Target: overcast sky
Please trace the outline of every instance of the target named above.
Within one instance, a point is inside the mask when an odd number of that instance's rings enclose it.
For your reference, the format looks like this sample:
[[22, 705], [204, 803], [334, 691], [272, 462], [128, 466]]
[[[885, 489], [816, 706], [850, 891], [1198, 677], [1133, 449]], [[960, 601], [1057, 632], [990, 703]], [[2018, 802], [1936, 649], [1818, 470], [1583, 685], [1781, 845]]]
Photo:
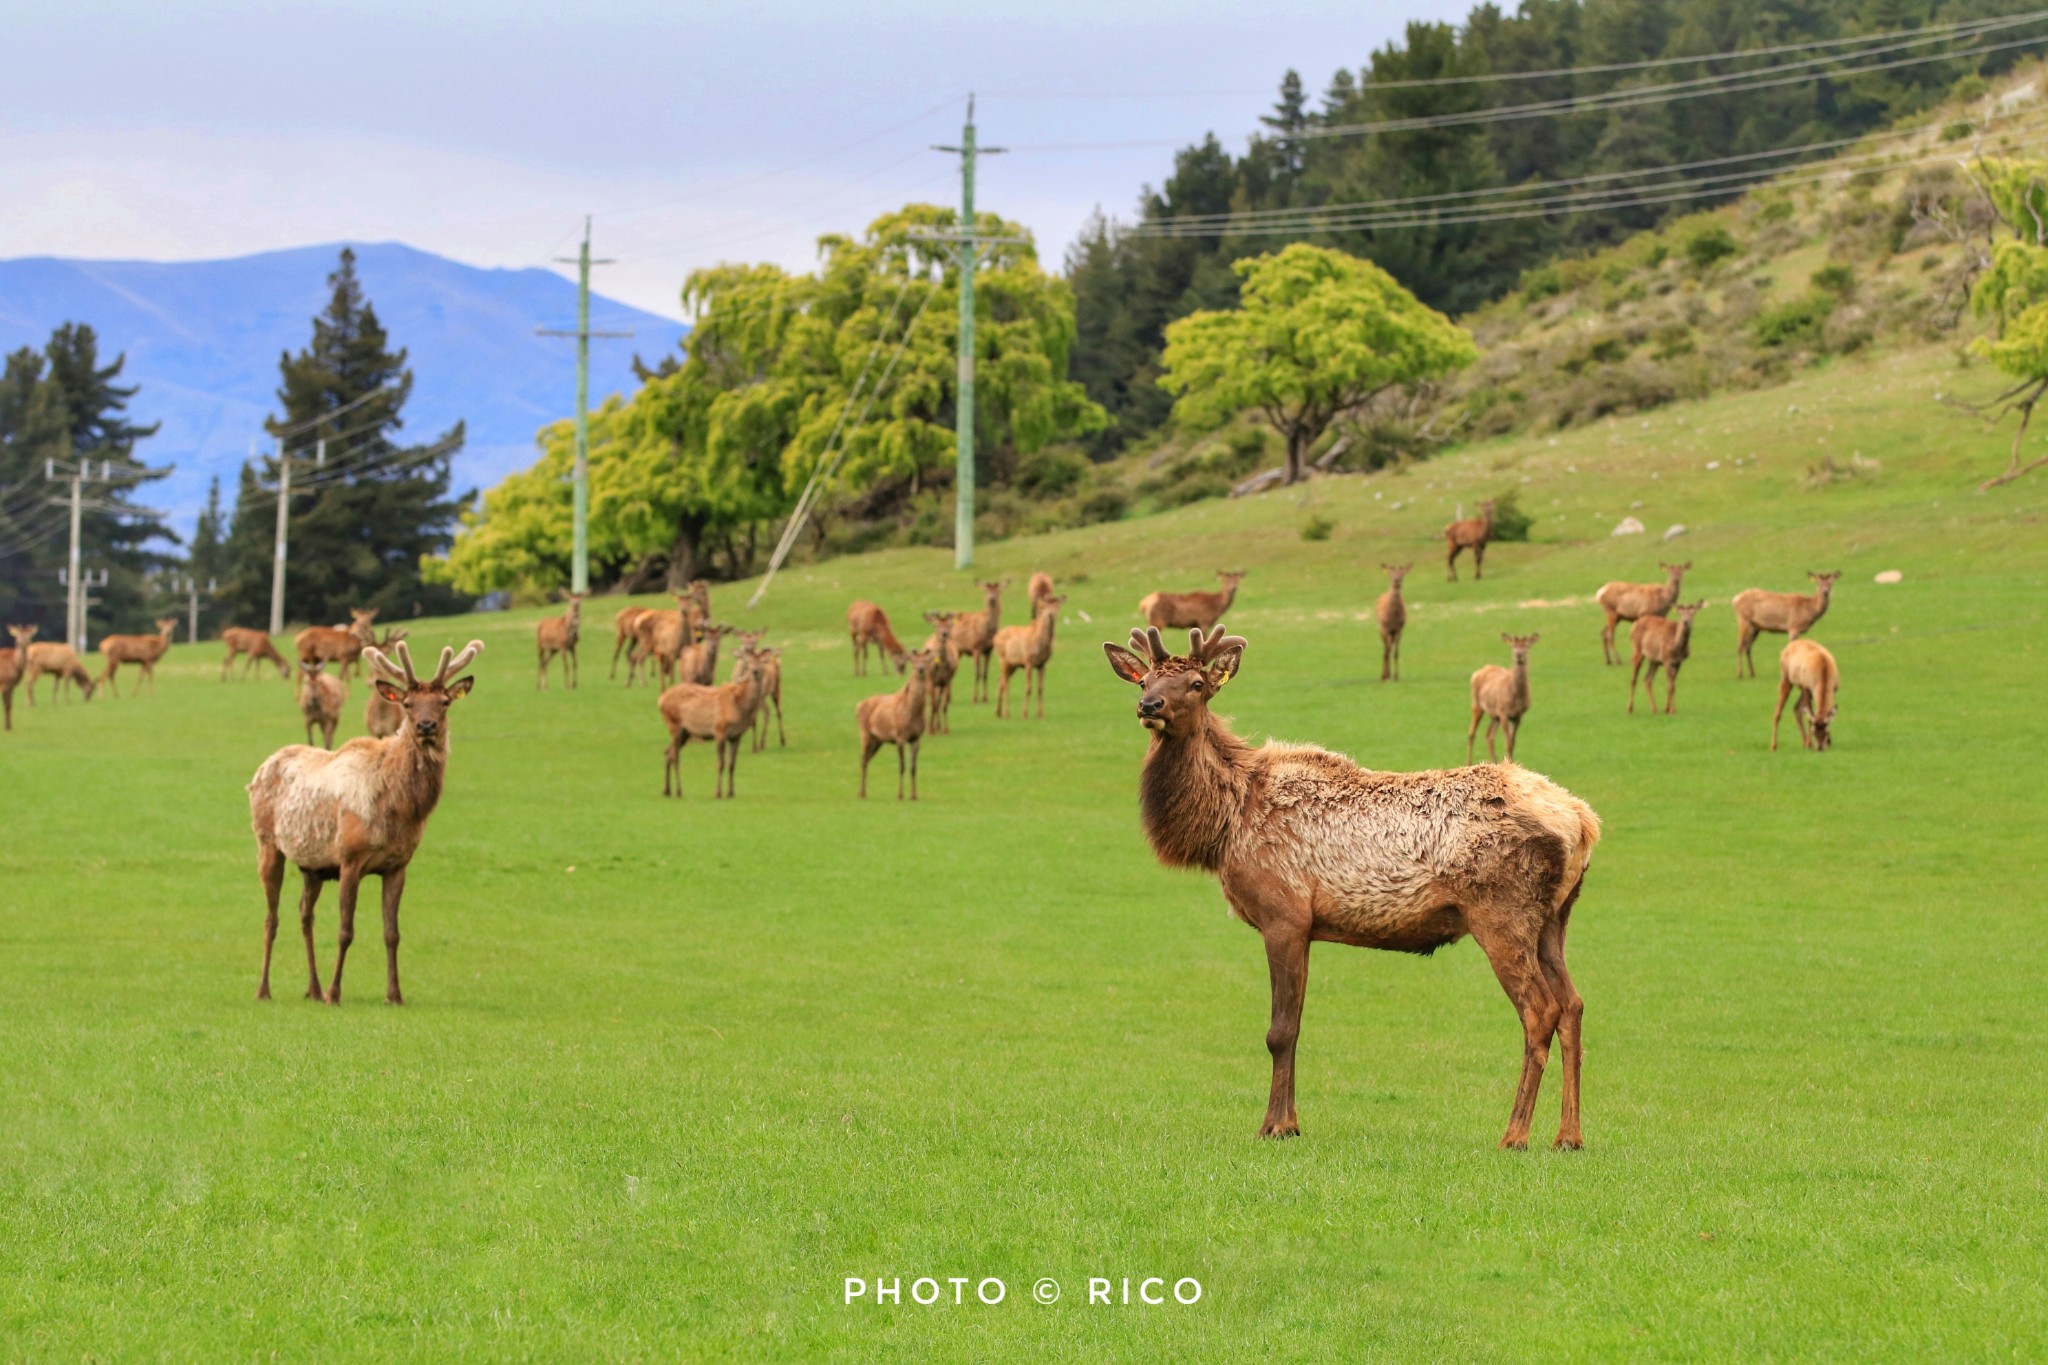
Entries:
[[833, 5], [786, 0], [617, 0], [589, 5], [510, 0], [263, 0], [0, 0], [1, 256], [202, 259], [340, 239], [399, 240], [479, 265], [534, 266], [571, 251], [583, 212], [593, 213], [602, 292], [677, 317], [679, 282], [692, 267], [737, 258], [808, 267], [819, 232], [858, 229], [880, 211], [914, 199], [957, 202], [957, 161], [927, 147], [956, 140], [968, 90], [978, 91], [980, 141], [1017, 149], [982, 163], [978, 205], [1026, 224], [1052, 266], [1095, 207], [1126, 217], [1142, 184], [1161, 180], [1175, 147], [1213, 130], [1239, 147], [1290, 65], [1318, 92], [1338, 65], [1356, 67], [1412, 18], [1461, 18], [1470, 0], [1303, 0], [1284, 8], [1225, 0], [1016, 0], [1002, 8], [889, 0]]

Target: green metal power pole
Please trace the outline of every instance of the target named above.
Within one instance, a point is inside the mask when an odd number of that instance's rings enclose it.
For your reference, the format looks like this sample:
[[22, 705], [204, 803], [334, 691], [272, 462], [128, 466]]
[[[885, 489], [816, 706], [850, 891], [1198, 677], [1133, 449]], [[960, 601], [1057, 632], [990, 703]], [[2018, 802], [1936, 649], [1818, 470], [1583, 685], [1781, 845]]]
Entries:
[[956, 569], [966, 569], [973, 564], [975, 500], [975, 304], [974, 283], [978, 239], [974, 200], [976, 155], [1001, 153], [1003, 148], [977, 148], [974, 120], [974, 97], [970, 94], [961, 145], [937, 147], [938, 151], [957, 152], [962, 158], [962, 203], [959, 234], [959, 324], [956, 405]]
[[591, 256], [591, 220], [587, 214], [578, 258], [556, 258], [560, 263], [578, 265], [578, 317], [575, 332], [542, 328], [537, 331], [544, 336], [574, 336], [577, 342], [577, 369], [574, 448], [573, 505], [572, 591], [580, 595], [589, 592], [587, 523], [589, 503], [588, 424], [589, 343], [592, 336], [631, 337], [631, 331], [592, 332], [589, 326], [590, 271], [593, 264], [611, 264], [610, 259], [594, 260]]

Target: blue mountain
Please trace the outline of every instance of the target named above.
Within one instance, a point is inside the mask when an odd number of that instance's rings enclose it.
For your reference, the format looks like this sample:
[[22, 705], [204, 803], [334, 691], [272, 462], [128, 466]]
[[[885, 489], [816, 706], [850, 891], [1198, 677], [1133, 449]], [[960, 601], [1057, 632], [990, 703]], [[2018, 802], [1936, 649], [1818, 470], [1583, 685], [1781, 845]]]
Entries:
[[[94, 326], [103, 358], [125, 353], [124, 381], [141, 385], [130, 410], [138, 421], [163, 423], [137, 453], [152, 464], [176, 463], [175, 475], [144, 490], [143, 499], [168, 509], [181, 532], [189, 529], [215, 474], [231, 502], [238, 468], [274, 411], [280, 354], [306, 346], [342, 243], [221, 260], [185, 262], [95, 261], [42, 257], [0, 261], [0, 351], [44, 344], [54, 326], [73, 320]], [[407, 348], [415, 382], [403, 435], [422, 443], [466, 419], [468, 444], [455, 463], [456, 488], [483, 487], [536, 459], [535, 432], [574, 410], [574, 341], [536, 336], [537, 327], [574, 327], [576, 285], [546, 270], [477, 268], [397, 243], [354, 244], [362, 286], [396, 345]], [[680, 323], [593, 295], [592, 328], [633, 331], [633, 339], [592, 341], [592, 406], [611, 392], [632, 392], [634, 353], [651, 362], [676, 350], [688, 330]]]

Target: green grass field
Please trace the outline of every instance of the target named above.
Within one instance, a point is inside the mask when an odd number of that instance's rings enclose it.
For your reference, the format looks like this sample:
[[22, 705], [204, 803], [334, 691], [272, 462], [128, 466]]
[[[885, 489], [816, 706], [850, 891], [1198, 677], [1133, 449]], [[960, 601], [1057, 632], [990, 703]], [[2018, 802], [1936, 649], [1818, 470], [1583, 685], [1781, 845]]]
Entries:
[[[895, 552], [792, 571], [755, 615], [786, 648], [789, 748], [741, 758], [737, 802], [712, 804], [709, 750], [685, 754], [686, 801], [659, 798], [663, 734], [649, 691], [605, 682], [611, 600], [587, 633], [581, 691], [533, 691], [530, 613], [413, 626], [420, 645], [485, 638], [476, 693], [455, 708], [449, 784], [407, 888], [404, 1009], [384, 1006], [373, 910], [338, 1010], [300, 1001], [289, 912], [276, 1003], [254, 1002], [262, 910], [243, 786], [266, 753], [301, 736], [287, 686], [216, 682], [219, 646], [177, 647], [152, 699], [23, 705], [0, 750], [7, 833], [0, 845], [0, 1359], [1286, 1360], [2038, 1357], [2048, 1350], [2042, 822], [2047, 480], [1976, 496], [2003, 443], [1930, 404], [1953, 362], [1927, 353], [1834, 367], [1777, 390], [1471, 450], [1417, 469], [983, 549], [984, 570], [1056, 573], [1071, 593], [1044, 722], [997, 721], [960, 686], [953, 734], [926, 743], [921, 802], [856, 801], [855, 700], [888, 685], [849, 676], [844, 603], [876, 597], [904, 631], [923, 608], [974, 603], [940, 551]], [[1097, 646], [1125, 635], [1142, 592], [1250, 569], [1234, 625], [1252, 644], [1223, 705], [1243, 734], [1316, 741], [1386, 769], [1459, 762], [1471, 669], [1507, 659], [1501, 631], [1541, 631], [1520, 758], [1590, 800], [1607, 827], [1573, 923], [1573, 972], [1587, 1000], [1586, 1152], [1498, 1152], [1520, 1055], [1517, 1019], [1471, 943], [1424, 960], [1323, 945], [1314, 956], [1300, 1061], [1301, 1141], [1257, 1142], [1268, 1074], [1264, 954], [1207, 878], [1154, 865], [1134, 800], [1145, 738]], [[1746, 586], [1800, 587], [1809, 567], [1846, 571], [1820, 638], [1845, 672], [1835, 750], [1765, 752], [1778, 638], [1758, 646], [1759, 681], [1735, 682], [1729, 595]], [[1650, 578], [1673, 551], [1696, 562], [1687, 590], [1709, 598], [1674, 717], [1623, 714], [1627, 670], [1602, 667], [1591, 591], [1609, 577]], [[1535, 544], [1496, 546], [1484, 582], [1444, 583], [1438, 530], [1454, 506], [1511, 486], [1541, 515]], [[1382, 687], [1369, 607], [1389, 559], [1415, 559], [1405, 681]], [[1194, 1306], [1089, 1305], [1087, 1279], [1199, 1282]], [[999, 1306], [909, 1303], [915, 1276], [1004, 1279]], [[1809, 490], [1808, 464], [1858, 452], [1883, 464], [1876, 478]], [[845, 1277], [902, 1278], [903, 1304], [842, 1303]], [[1339, 523], [1325, 543], [1296, 534], [1311, 511]], [[332, 889], [320, 908], [324, 974], [336, 929]], [[717, 589], [717, 614], [739, 621], [746, 588]], [[1554, 1061], [1536, 1135], [1556, 1124]], [[1606, 535], [1632, 509], [1650, 536]], [[362, 733], [359, 680], [342, 735]]]

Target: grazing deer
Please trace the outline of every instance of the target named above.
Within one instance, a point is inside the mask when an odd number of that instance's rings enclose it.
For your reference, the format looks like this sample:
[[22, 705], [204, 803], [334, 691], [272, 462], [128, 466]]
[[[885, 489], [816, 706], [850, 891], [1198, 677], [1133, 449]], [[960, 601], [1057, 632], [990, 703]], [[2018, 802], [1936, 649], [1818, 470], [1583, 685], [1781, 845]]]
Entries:
[[1214, 627], [1233, 604], [1238, 587], [1246, 576], [1244, 572], [1219, 571], [1217, 576], [1223, 585], [1222, 591], [1179, 593], [1153, 592], [1140, 600], [1139, 612], [1149, 625], [1157, 629], [1192, 628], [1208, 630]]
[[942, 611], [926, 611], [925, 620], [934, 626], [934, 631], [922, 647], [934, 656], [928, 672], [928, 711], [927, 734], [950, 733], [950, 704], [952, 687], [960, 656], [952, 641], [952, 629], [957, 613]]
[[903, 687], [894, 693], [868, 697], [857, 704], [856, 717], [862, 741], [861, 773], [859, 795], [865, 800], [869, 762], [876, 751], [886, 742], [895, 746], [899, 757], [899, 800], [904, 799], [905, 752], [908, 748], [909, 800], [917, 800], [917, 773], [919, 749], [927, 718], [929, 671], [933, 655], [922, 649], [908, 653], [904, 659], [909, 675]]
[[1481, 502], [1478, 516], [1448, 523], [1444, 529], [1448, 550], [1449, 581], [1457, 582], [1456, 561], [1461, 551], [1469, 548], [1473, 553], [1475, 580], [1483, 578], [1483, 556], [1494, 530], [1495, 501], [1489, 500]]
[[1810, 630], [1827, 611], [1833, 586], [1841, 576], [1840, 571], [1807, 573], [1817, 586], [1813, 594], [1778, 593], [1759, 589], [1749, 589], [1737, 594], [1731, 603], [1739, 625], [1738, 660], [1738, 679], [1743, 678], [1745, 662], [1748, 676], [1756, 676], [1751, 647], [1759, 633], [1786, 633], [1793, 642]]
[[664, 690], [657, 703], [670, 735], [664, 762], [664, 796], [683, 796], [679, 759], [683, 748], [691, 738], [713, 742], [717, 753], [714, 799], [736, 796], [733, 787], [742, 739], [752, 725], [762, 694], [762, 680], [753, 651], [743, 650], [738, 653], [732, 681], [719, 687], [684, 681]]
[[951, 643], [958, 656], [973, 659], [973, 679], [970, 702], [988, 701], [988, 684], [994, 637], [1000, 628], [1001, 594], [1011, 580], [983, 581], [978, 584], [984, 595], [984, 605], [980, 610], [955, 612], [951, 629]]
[[39, 628], [34, 624], [25, 626], [9, 625], [8, 630], [15, 643], [13, 647], [0, 650], [0, 711], [4, 711], [4, 730], [12, 731], [12, 701], [14, 692], [25, 671], [28, 647]]
[[611, 666], [610, 677], [615, 681], [618, 662], [622, 654], [627, 652], [636, 642], [635, 627], [640, 618], [647, 614], [648, 608], [627, 605], [615, 614], [615, 645]]
[[1382, 563], [1381, 567], [1390, 574], [1390, 586], [1376, 601], [1376, 617], [1383, 644], [1383, 664], [1382, 681], [1398, 680], [1401, 637], [1405, 629], [1407, 613], [1401, 590], [1404, 579], [1412, 568], [1412, 564], [1393, 565]]
[[301, 665], [319, 662], [338, 664], [336, 676], [346, 681], [364, 649], [375, 641], [371, 625], [379, 609], [351, 609], [352, 622], [346, 627], [307, 627], [294, 637], [296, 654]]
[[1211, 698], [1237, 674], [1247, 642], [1240, 637], [1192, 632], [1187, 656], [1170, 656], [1157, 629], [1131, 633], [1131, 648], [1104, 645], [1114, 673], [1143, 689], [1136, 716], [1151, 736], [1139, 783], [1145, 835], [1162, 864], [1215, 872], [1233, 913], [1263, 937], [1270, 969], [1272, 1086], [1261, 1137], [1297, 1137], [1295, 1062], [1311, 943], [1318, 940], [1425, 955], [1468, 934], [1477, 941], [1522, 1020], [1525, 1042], [1520, 1079], [1501, 1147], [1524, 1149], [1552, 1037], [1562, 1045], [1564, 1091], [1557, 1147], [1580, 1148], [1581, 1002], [1565, 962], [1566, 929], [1601, 827], [1591, 807], [1540, 775], [1512, 766], [1406, 773], [1366, 771], [1344, 756], [1313, 746], [1274, 742], [1254, 750], [1209, 710]]
[[999, 718], [1007, 713], [1007, 701], [1012, 675], [1020, 669], [1025, 672], [1026, 689], [1020, 714], [1029, 714], [1034, 675], [1036, 679], [1039, 718], [1043, 717], [1043, 697], [1046, 666], [1052, 654], [1059, 607], [1067, 600], [1064, 596], [1053, 596], [1041, 600], [1031, 625], [1006, 627], [998, 633], [994, 642], [994, 654], [1000, 661], [1002, 672], [995, 713]]
[[1649, 584], [1612, 581], [1603, 585], [1595, 595], [1595, 602], [1603, 609], [1605, 620], [1602, 635], [1604, 661], [1610, 665], [1618, 665], [1623, 661], [1614, 641], [1619, 621], [1635, 622], [1645, 617], [1666, 615], [1678, 600], [1684, 575], [1692, 566], [1690, 561], [1682, 564], [1659, 563], [1668, 576], [1663, 584]]
[[1664, 668], [1667, 678], [1666, 714], [1674, 714], [1676, 677], [1689, 654], [1694, 619], [1705, 604], [1703, 600], [1691, 604], [1676, 606], [1674, 621], [1661, 614], [1641, 616], [1631, 626], [1632, 670], [1628, 712], [1633, 713], [1636, 682], [1648, 662], [1648, 679], [1645, 690], [1654, 712], [1654, 680], [1660, 665]]
[[1031, 618], [1035, 619], [1041, 608], [1041, 603], [1055, 595], [1055, 585], [1052, 576], [1042, 571], [1033, 572], [1028, 582], [1027, 591]]
[[[403, 722], [404, 712], [398, 704], [385, 698], [374, 685], [370, 692], [365, 714], [365, 729], [369, 737], [383, 739], [396, 734]], [[375, 646], [389, 657], [395, 644], [408, 636], [405, 628], [390, 628]]]
[[1799, 725], [1803, 747], [1823, 752], [1831, 747], [1831, 727], [1837, 711], [1839, 668], [1831, 652], [1814, 640], [1794, 640], [1781, 651], [1779, 692], [1772, 724], [1771, 751], [1778, 748], [1778, 730], [1786, 699], [1796, 689], [1800, 695], [1794, 705], [1795, 722]]
[[57, 642], [38, 642], [27, 645], [23, 681], [30, 705], [36, 705], [35, 685], [43, 674], [53, 675], [53, 695], [64, 695], [68, 684], [78, 684], [85, 700], [90, 701], [95, 691], [94, 681], [70, 646]]
[[849, 604], [846, 619], [854, 657], [853, 676], [865, 676], [868, 671], [867, 655], [870, 645], [874, 646], [887, 662], [892, 662], [899, 673], [903, 671], [907, 651], [894, 634], [886, 614], [880, 606], [862, 598]]
[[584, 594], [571, 592], [569, 600], [569, 609], [563, 616], [544, 618], [537, 624], [538, 677], [536, 690], [545, 690], [549, 665], [554, 656], [561, 655], [565, 685], [572, 690], [576, 689], [579, 669], [577, 652], [580, 639], [580, 607]]
[[1494, 762], [1496, 729], [1505, 731], [1505, 756], [1508, 763], [1513, 764], [1515, 743], [1522, 720], [1530, 705], [1527, 664], [1529, 651], [1540, 636], [1516, 637], [1503, 633], [1501, 639], [1510, 645], [1513, 658], [1512, 670], [1495, 665], [1482, 666], [1471, 675], [1472, 710], [1468, 738], [1467, 766], [1472, 765], [1474, 740], [1482, 714], [1488, 718], [1486, 736], [1489, 748], [1489, 762]]
[[106, 665], [99, 684], [108, 686], [110, 696], [119, 697], [115, 677], [119, 666], [124, 663], [135, 663], [141, 671], [131, 695], [139, 692], [146, 678], [153, 696], [154, 665], [170, 646], [177, 622], [177, 617], [156, 618], [158, 633], [154, 635], [111, 635], [101, 638], [98, 648]]
[[446, 716], [449, 705], [472, 690], [473, 677], [448, 681], [481, 651], [483, 643], [472, 639], [459, 655], [444, 646], [436, 675], [426, 684], [417, 680], [407, 645], [397, 644], [399, 667], [373, 645], [365, 648], [374, 687], [405, 714], [399, 733], [387, 739], [355, 739], [332, 753], [292, 744], [264, 761], [249, 785], [251, 817], [259, 853], [259, 873], [267, 903], [259, 999], [270, 999], [270, 967], [286, 860], [298, 867], [302, 878], [300, 917], [306, 949], [310, 999], [323, 999], [313, 941], [314, 909], [324, 882], [339, 881], [340, 917], [337, 958], [324, 1001], [338, 1005], [360, 881], [369, 874], [381, 877], [388, 1004], [403, 1004], [398, 968], [399, 910], [409, 866], [442, 793], [447, 761]]
[[300, 664], [300, 677], [296, 699], [306, 727], [306, 745], [314, 745], [314, 729], [318, 726], [323, 732], [322, 748], [334, 749], [334, 734], [349, 690], [338, 677], [324, 674], [325, 662]]
[[267, 660], [275, 664], [281, 678], [289, 678], [291, 674], [290, 666], [277, 652], [267, 632], [249, 628], [225, 627], [220, 637], [227, 647], [221, 678], [226, 681], [236, 657], [247, 654], [243, 672], [244, 679], [255, 668], [259, 660]]

